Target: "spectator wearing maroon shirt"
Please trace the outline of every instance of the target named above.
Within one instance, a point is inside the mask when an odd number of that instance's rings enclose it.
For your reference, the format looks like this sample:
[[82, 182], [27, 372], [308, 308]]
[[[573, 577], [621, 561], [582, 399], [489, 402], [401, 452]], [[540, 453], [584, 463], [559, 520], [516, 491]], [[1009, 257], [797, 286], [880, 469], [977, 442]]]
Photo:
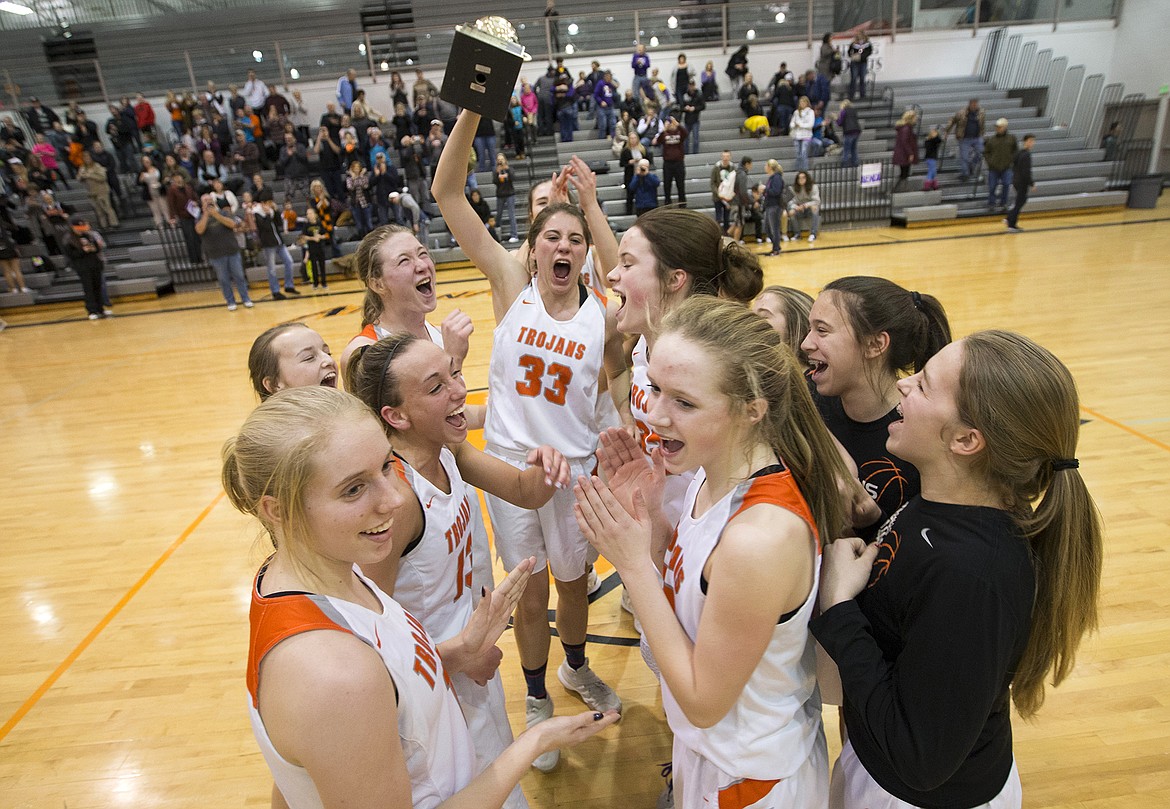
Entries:
[[671, 205], [671, 188], [672, 182], [677, 185], [679, 205], [686, 208], [686, 197], [685, 184], [686, 180], [685, 151], [687, 131], [673, 115], [667, 121], [664, 128], [654, 139], [653, 144], [661, 146], [663, 163], [663, 178], [665, 205]]

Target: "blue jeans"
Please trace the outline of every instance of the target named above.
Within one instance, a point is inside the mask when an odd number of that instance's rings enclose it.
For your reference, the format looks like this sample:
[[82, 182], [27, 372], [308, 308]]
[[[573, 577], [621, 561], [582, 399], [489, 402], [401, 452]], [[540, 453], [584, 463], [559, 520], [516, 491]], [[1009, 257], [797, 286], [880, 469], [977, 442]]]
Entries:
[[988, 168], [988, 207], [995, 207], [996, 203], [996, 191], [997, 185], [1001, 185], [998, 206], [1003, 207], [1007, 206], [1009, 188], [1011, 187], [1013, 173], [1011, 168], [1000, 171]]
[[561, 142], [572, 142], [575, 125], [574, 107], [570, 104], [557, 110], [557, 120], [559, 125], [561, 138]]
[[616, 126], [616, 112], [612, 106], [603, 108], [598, 105], [597, 112], [597, 125], [599, 137], [603, 139], [607, 138], [612, 139]]
[[497, 148], [497, 138], [494, 136], [476, 136], [473, 143], [477, 153], [477, 171], [491, 171], [495, 164]]
[[225, 301], [230, 305], [235, 305], [235, 298], [233, 292], [233, 284], [240, 297], [241, 302], [250, 302], [247, 280], [243, 268], [241, 255], [238, 251], [228, 256], [208, 259], [215, 271]]
[[934, 158], [927, 158], [925, 161], [927, 168], [926, 180], [931, 181], [935, 179], [937, 175], [938, 164], [938, 160]]
[[863, 61], [859, 62], [850, 62], [850, 81], [849, 85], [848, 98], [853, 100], [859, 88], [861, 100], [866, 98], [866, 85], [867, 62]]
[[796, 148], [796, 154], [794, 167], [797, 171], [804, 170], [808, 171], [808, 164], [811, 140], [809, 139], [794, 139], [794, 144]]
[[788, 134], [790, 122], [795, 108], [784, 105], [775, 105], [772, 110], [772, 115], [770, 119], [770, 123], [773, 128], [773, 134], [785, 135]]
[[960, 166], [961, 180], [978, 175], [982, 158], [983, 144], [982, 138], [964, 138], [959, 140], [960, 156]]
[[286, 246], [282, 245], [278, 247], [263, 247], [267, 267], [268, 279], [271, 293], [274, 295], [280, 292], [280, 284], [277, 276], [275, 263], [278, 256], [282, 259], [285, 268], [284, 277], [284, 288], [290, 290], [294, 288], [294, 279], [293, 262]]
[[805, 211], [790, 213], [789, 217], [790, 227], [798, 237], [804, 229], [808, 229], [811, 236], [817, 236], [819, 231], [820, 218], [819, 211], [805, 208]]
[[368, 205], [364, 206], [351, 205], [351, 212], [353, 216], [355, 227], [357, 228], [359, 237], [363, 238], [373, 229], [372, 214], [372, 206]]
[[505, 211], [508, 215], [510, 229], [508, 238], [517, 237], [517, 225], [515, 211], [515, 196], [509, 196], [503, 197], [497, 196], [496, 201], [496, 212], [497, 228], [502, 229]]
[[857, 147], [860, 136], [860, 133], [845, 134], [843, 138], [843, 151], [840, 163], [841, 167], [855, 167], [859, 164], [858, 157]]
[[696, 120], [688, 130], [688, 135], [684, 150], [684, 154], [698, 154], [700, 146], [700, 121]]

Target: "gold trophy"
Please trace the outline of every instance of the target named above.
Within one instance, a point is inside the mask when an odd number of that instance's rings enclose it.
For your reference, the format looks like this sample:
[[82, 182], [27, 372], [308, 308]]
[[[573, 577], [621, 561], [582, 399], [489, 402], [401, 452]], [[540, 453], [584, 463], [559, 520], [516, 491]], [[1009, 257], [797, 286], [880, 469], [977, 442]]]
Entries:
[[517, 34], [511, 23], [502, 17], [490, 16], [477, 19], [473, 26], [457, 25], [440, 93], [444, 100], [501, 122], [507, 117], [509, 105], [522, 63], [532, 58], [519, 42]]

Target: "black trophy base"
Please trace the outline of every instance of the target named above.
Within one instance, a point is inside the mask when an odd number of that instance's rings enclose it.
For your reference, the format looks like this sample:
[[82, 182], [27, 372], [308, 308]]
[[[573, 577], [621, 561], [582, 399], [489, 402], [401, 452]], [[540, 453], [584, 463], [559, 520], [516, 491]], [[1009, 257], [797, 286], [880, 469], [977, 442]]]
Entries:
[[458, 27], [455, 33], [440, 93], [444, 100], [500, 122], [505, 121], [523, 61], [522, 51], [500, 40], [486, 36], [475, 30]]

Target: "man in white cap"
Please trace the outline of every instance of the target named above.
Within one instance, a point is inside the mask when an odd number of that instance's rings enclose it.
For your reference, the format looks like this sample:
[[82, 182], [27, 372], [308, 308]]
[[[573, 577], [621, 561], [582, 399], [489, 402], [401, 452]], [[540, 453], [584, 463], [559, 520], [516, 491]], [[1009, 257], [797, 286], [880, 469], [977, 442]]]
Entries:
[[[992, 210], [997, 208], [1006, 210], [1009, 190], [1012, 184], [1012, 166], [1019, 149], [1016, 137], [1008, 132], [1009, 121], [1005, 118], [1001, 118], [996, 121], [996, 132], [985, 140], [983, 154], [988, 168], [988, 208]], [[1000, 190], [998, 201], [996, 197], [997, 186]]]

